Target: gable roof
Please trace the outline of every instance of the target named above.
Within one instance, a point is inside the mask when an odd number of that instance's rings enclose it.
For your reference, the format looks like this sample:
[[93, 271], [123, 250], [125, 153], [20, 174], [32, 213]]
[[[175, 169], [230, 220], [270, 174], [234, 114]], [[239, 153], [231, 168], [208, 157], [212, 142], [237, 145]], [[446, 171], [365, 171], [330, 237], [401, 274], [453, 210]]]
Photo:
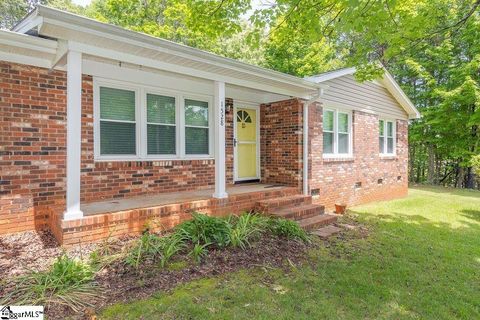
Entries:
[[[382, 78], [378, 80], [392, 95], [398, 102], [402, 107], [408, 115], [410, 119], [415, 119], [421, 117], [420, 112], [418, 110], [405, 93], [400, 87], [391, 74], [384, 68], [384, 74]], [[310, 81], [320, 84], [333, 79], [348, 75], [352, 75], [356, 72], [356, 68], [352, 67], [350, 68], [345, 68], [331, 71], [327, 72], [317, 75], [304, 78]]]
[[[0, 32], [0, 39], [10, 41], [9, 46], [4, 53], [0, 44], [0, 57], [14, 54], [21, 50], [36, 50], [33, 54], [38, 61], [38, 52], [42, 52], [43, 60], [38, 63], [52, 69], [59, 60], [63, 49], [76, 50], [96, 59], [109, 59], [211, 80], [216, 80], [244, 87], [308, 99], [317, 94], [321, 88], [325, 88], [324, 82], [347, 75], [354, 75], [356, 68], [344, 68], [305, 78], [300, 78], [280, 72], [249, 64], [139, 32], [133, 31], [49, 7], [39, 5], [8, 32]], [[420, 114], [413, 104], [386, 69], [384, 75], [379, 81], [393, 96], [411, 118], [419, 118]], [[46, 46], [48, 53], [42, 49]], [[24, 46], [29, 43], [28, 49]]]
[[222, 81], [236, 85], [287, 95], [307, 98], [319, 91], [319, 84], [298, 77], [231, 59], [188, 46], [102, 22], [49, 7], [39, 5], [11, 30], [17, 33], [30, 34], [51, 39], [69, 42], [69, 49], [80, 51], [88, 55], [126, 62], [207, 79]]

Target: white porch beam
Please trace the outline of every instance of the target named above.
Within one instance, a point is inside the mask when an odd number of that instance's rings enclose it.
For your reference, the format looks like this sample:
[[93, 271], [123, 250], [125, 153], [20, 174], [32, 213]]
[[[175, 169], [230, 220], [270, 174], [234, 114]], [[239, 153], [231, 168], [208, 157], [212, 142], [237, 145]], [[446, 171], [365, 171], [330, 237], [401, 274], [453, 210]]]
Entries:
[[71, 220], [83, 217], [83, 213], [80, 209], [80, 178], [81, 156], [81, 103], [82, 81], [82, 53], [70, 50], [67, 54], [67, 141], [66, 186], [66, 210], [64, 213], [64, 220]]
[[215, 154], [215, 191], [212, 197], [219, 198], [227, 198], [228, 196], [226, 189], [225, 151], [225, 82], [215, 81], [214, 86], [214, 114], [215, 140], [214, 144]]

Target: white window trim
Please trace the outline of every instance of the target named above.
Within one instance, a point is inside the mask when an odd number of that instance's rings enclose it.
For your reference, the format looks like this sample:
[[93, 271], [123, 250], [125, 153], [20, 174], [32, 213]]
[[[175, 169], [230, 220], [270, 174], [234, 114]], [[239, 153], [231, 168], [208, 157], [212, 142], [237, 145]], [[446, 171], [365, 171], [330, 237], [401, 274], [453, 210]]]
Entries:
[[[379, 149], [379, 153], [381, 157], [387, 157], [396, 156], [396, 120], [392, 119], [384, 118], [380, 118], [378, 121], [378, 125], [380, 125], [380, 121], [384, 121], [384, 151], [386, 152], [382, 153]], [[388, 124], [387, 126], [388, 121], [392, 123], [392, 129], [393, 147], [393, 151], [394, 152], [390, 153], [387, 152], [388, 148], [387, 149], [388, 143], [388, 134], [387, 130]], [[380, 137], [380, 131], [379, 129], [379, 133], [378, 137]]]
[[[322, 152], [323, 154], [323, 158], [353, 158], [353, 140], [352, 111], [339, 108], [324, 107], [324, 111], [332, 111], [334, 114], [333, 142], [333, 153], [326, 153]], [[340, 113], [347, 114], [348, 118], [348, 122], [349, 148], [348, 153], [338, 153], [338, 133], [339, 135], [338, 126], [338, 114]], [[322, 136], [323, 134], [323, 112], [322, 114]], [[332, 132], [331, 130], [326, 132]]]
[[[105, 161], [152, 161], [175, 160], [205, 160], [214, 158], [214, 120], [213, 116], [214, 112], [213, 97], [209, 95], [201, 95], [149, 86], [135, 84], [123, 81], [99, 78], [95, 77], [93, 81], [94, 108], [93, 113], [94, 119], [94, 161], [100, 162]], [[100, 155], [100, 86], [135, 91], [136, 140], [136, 155]], [[174, 97], [176, 105], [176, 155], [147, 155], [147, 107], [146, 103], [147, 93]], [[185, 99], [198, 100], [207, 102], [209, 107], [209, 153], [204, 155], [185, 155], [185, 132], [184, 105]]]

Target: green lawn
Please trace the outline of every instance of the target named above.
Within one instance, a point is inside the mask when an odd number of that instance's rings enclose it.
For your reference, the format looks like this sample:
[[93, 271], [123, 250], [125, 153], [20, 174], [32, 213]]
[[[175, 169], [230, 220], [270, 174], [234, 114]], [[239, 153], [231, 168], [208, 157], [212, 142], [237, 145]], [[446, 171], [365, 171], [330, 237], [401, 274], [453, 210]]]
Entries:
[[278, 270], [262, 269], [245, 271], [220, 277], [205, 279], [181, 286], [171, 293], [158, 293], [152, 298], [127, 304], [111, 306], [101, 313], [101, 319], [322, 319], [480, 319], [480, 192], [455, 190], [439, 188], [412, 188], [408, 198], [394, 201], [377, 203], [351, 208], [349, 215], [369, 228], [369, 237], [361, 237], [359, 231], [351, 231], [346, 236], [332, 240], [311, 252], [312, 263], [308, 266], [300, 266], [287, 273]]

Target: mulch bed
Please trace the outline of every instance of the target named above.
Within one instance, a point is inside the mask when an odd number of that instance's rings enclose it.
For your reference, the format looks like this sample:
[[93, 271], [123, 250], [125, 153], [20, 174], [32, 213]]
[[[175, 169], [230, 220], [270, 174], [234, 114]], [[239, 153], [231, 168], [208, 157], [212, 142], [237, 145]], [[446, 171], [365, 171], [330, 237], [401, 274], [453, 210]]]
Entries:
[[[95, 312], [111, 304], [150, 297], [155, 291], [168, 291], [179, 285], [196, 279], [223, 274], [247, 268], [253, 268], [265, 266], [274, 268], [279, 267], [287, 269], [291, 265], [301, 264], [306, 258], [306, 251], [309, 245], [270, 235], [264, 235], [249, 248], [245, 250], [237, 248], [211, 249], [208, 255], [201, 264], [194, 264], [186, 254], [181, 254], [175, 257], [174, 261], [190, 261], [187, 265], [179, 270], [172, 270], [168, 268], [159, 268], [158, 263], [143, 264], [139, 270], [126, 267], [122, 262], [115, 263], [99, 272], [96, 279], [98, 283], [104, 290], [103, 298], [99, 301], [95, 301], [95, 310], [84, 310], [79, 314], [75, 314], [71, 309], [58, 305], [54, 305], [45, 310], [49, 319], [87, 319], [94, 318]], [[1, 277], [4, 279], [27, 272], [29, 270], [43, 270], [49, 267], [56, 257], [65, 251], [57, 244], [49, 232], [27, 232], [0, 238], [0, 261]], [[98, 245], [78, 246], [71, 248], [66, 252], [69, 256], [86, 258]], [[115, 241], [114, 246], [120, 248], [132, 238]], [[0, 287], [0, 292], [8, 290]]]

